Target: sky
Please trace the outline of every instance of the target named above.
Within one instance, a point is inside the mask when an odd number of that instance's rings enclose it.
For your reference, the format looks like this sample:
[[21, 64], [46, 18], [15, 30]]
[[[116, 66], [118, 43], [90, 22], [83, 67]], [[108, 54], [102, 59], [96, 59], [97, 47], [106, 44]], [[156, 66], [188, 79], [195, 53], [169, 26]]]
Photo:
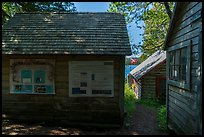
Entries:
[[[74, 2], [76, 8], [78, 12], [106, 12], [109, 7], [110, 2]], [[134, 44], [139, 44], [137, 43], [141, 42], [142, 37], [138, 34], [144, 33], [143, 32], [142, 30], [137, 28], [134, 23], [130, 23], [132, 24], [127, 24], [127, 28], [129, 37], [130, 38], [130, 42]], [[142, 54], [138, 54], [138, 55], [135, 56], [138, 57]]]

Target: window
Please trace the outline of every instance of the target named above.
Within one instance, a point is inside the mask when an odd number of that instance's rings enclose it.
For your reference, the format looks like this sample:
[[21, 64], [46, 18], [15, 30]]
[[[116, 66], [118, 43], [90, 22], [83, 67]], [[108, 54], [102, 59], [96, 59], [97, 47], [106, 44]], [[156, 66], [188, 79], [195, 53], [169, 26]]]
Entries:
[[10, 80], [11, 88], [10, 93], [27, 94], [53, 94], [54, 92], [54, 88], [53, 69], [54, 65], [53, 63], [54, 61], [47, 60], [43, 60], [37, 59], [39, 60], [21, 59], [12, 59], [10, 62], [11, 67], [10, 76]]
[[189, 89], [190, 85], [190, 54], [191, 54], [190, 50], [190, 46], [186, 46], [189, 45], [191, 45], [191, 40], [190, 43], [184, 46], [174, 46], [169, 48], [169, 80], [168, 82], [173, 84], [177, 86], [185, 89]]
[[170, 65], [169, 63], [170, 67], [170, 79], [176, 81], [186, 83], [187, 77], [186, 72], [187, 74], [187, 55], [186, 57], [187, 53], [187, 47], [183, 48], [170, 52]]
[[113, 97], [113, 61], [70, 61], [69, 64], [69, 96], [73, 97], [84, 96], [84, 97], [89, 96], [100, 96]]

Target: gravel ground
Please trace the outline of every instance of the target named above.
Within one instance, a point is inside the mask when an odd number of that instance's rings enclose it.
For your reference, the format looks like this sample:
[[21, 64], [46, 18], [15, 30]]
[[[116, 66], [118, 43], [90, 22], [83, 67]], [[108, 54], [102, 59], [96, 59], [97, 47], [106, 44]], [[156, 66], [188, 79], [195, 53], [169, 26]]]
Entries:
[[2, 134], [7, 135], [168, 135], [168, 133], [166, 132], [161, 132], [158, 127], [158, 125], [156, 121], [156, 110], [142, 105], [137, 104], [139, 105], [136, 105], [136, 111], [133, 116], [127, 120], [128, 125], [125, 126], [119, 129], [99, 130], [94, 130], [96, 129], [91, 130], [87, 130], [79, 128], [59, 127], [53, 127], [43, 126], [39, 124], [32, 124], [18, 123], [13, 121], [7, 120], [3, 120], [2, 123]]

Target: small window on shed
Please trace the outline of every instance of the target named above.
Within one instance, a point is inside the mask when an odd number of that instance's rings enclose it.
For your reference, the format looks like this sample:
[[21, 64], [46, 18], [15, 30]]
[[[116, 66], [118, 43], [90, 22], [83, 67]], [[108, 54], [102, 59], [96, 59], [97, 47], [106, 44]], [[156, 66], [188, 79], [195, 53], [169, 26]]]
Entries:
[[170, 60], [170, 79], [173, 80], [186, 83], [187, 81], [186, 82], [187, 77], [186, 75], [187, 71], [186, 73], [187, 68], [186, 70], [187, 64], [187, 47], [183, 48], [182, 48], [178, 50], [172, 51], [170, 54], [171, 59]]
[[171, 47], [169, 50], [169, 82], [180, 87], [187, 89], [189, 89], [190, 85], [190, 53], [191, 55], [190, 49], [191, 45], [191, 41], [190, 40], [190, 44], [181, 47], [177, 46]]
[[11, 59], [10, 62], [11, 67], [10, 74], [10, 82], [11, 88], [10, 93], [29, 94], [53, 94], [54, 92], [54, 76], [53, 78], [54, 61], [52, 60], [45, 60], [35, 59], [37, 60], [31, 59]]

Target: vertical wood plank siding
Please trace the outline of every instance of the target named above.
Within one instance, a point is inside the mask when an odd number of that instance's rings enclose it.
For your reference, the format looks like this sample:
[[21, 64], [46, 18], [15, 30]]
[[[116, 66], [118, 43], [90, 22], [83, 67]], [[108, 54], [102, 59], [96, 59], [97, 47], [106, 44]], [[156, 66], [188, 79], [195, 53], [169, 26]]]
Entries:
[[[107, 124], [111, 126], [120, 126], [122, 122], [123, 118], [123, 109], [124, 75], [124, 56], [114, 56], [80, 55], [51, 55], [53, 56], [45, 55], [34, 55], [30, 56], [26, 55], [12, 55], [6, 56], [5, 54], [2, 58], [2, 108], [3, 114], [6, 114], [6, 116], [17, 119], [32, 120], [50, 120], [59, 122], [66, 124], [82, 124], [86, 123], [93, 124]], [[55, 59], [55, 95], [37, 95], [15, 94], [10, 94], [9, 87], [9, 60], [14, 58], [42, 58]], [[114, 60], [114, 97], [69, 97], [68, 91], [69, 87], [69, 82], [68, 61], [77, 61], [86, 61], [97, 60], [101, 61], [106, 60]]]
[[[186, 4], [183, 5], [181, 10], [178, 14], [178, 19], [176, 19], [175, 28], [173, 28], [173, 32], [168, 44], [167, 43], [168, 48], [172, 46], [175, 46], [184, 44], [184, 45], [188, 43], [188, 41], [192, 40], [191, 59], [191, 65], [190, 76], [191, 74], [190, 81], [191, 79], [190, 91], [186, 91], [183, 89], [181, 89], [172, 84], [173, 85], [167, 85], [167, 95], [168, 93], [167, 102], [167, 107], [168, 127], [170, 128], [177, 132], [179, 134], [198, 134], [199, 130], [197, 125], [199, 116], [198, 113], [196, 113], [199, 108], [199, 103], [197, 103], [198, 99], [196, 98], [197, 94], [201, 92], [198, 85], [200, 76], [200, 73], [198, 73], [200, 68], [200, 64], [199, 59], [200, 58], [199, 51], [199, 35], [202, 29], [202, 23], [200, 19], [194, 21], [195, 16], [201, 14], [202, 3], [200, 2], [190, 2]], [[167, 72], [167, 76], [169, 77], [169, 72], [168, 70]], [[169, 56], [168, 52], [166, 56]], [[169, 63], [168, 59], [166, 63]], [[167, 71], [168, 67], [167, 65]], [[166, 57], [169, 58], [171, 57]]]

